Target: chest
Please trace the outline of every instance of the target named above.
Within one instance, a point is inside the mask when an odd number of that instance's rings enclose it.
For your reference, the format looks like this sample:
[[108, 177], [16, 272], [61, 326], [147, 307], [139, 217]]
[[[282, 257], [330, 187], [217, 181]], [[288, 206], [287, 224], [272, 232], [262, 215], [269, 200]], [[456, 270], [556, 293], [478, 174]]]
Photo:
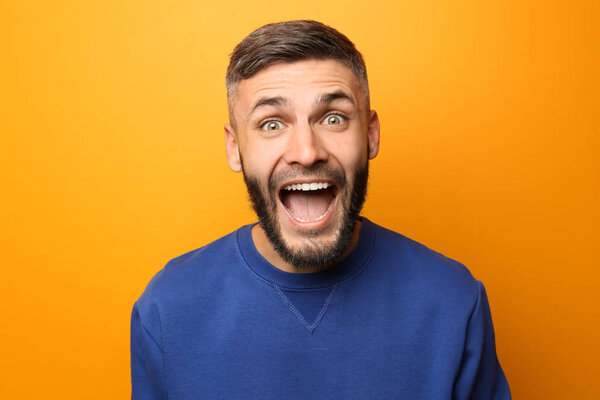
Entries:
[[455, 373], [460, 364], [464, 334], [459, 326], [440, 325], [439, 312], [432, 304], [407, 301], [400, 296], [371, 296], [369, 300], [361, 296], [352, 296], [342, 288], [311, 294], [305, 297], [268, 288], [257, 296], [233, 296], [226, 301], [219, 301], [179, 310], [163, 322], [164, 335], [165, 367], [169, 386], [178, 391], [173, 398], [193, 398], [194, 393], [211, 393], [207, 398], [405, 398], [406, 393], [415, 393], [416, 399], [433, 390], [450, 390]]

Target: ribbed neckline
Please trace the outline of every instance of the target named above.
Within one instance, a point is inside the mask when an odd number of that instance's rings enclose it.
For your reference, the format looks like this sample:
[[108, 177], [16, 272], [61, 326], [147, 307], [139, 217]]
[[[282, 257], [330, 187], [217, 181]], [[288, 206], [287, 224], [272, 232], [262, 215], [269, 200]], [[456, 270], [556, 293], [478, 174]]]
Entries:
[[261, 279], [280, 288], [297, 289], [323, 289], [355, 276], [366, 266], [373, 252], [375, 239], [375, 225], [365, 217], [360, 217], [361, 225], [358, 243], [348, 257], [338, 264], [324, 271], [312, 273], [291, 273], [280, 270], [267, 261], [257, 250], [252, 239], [251, 230], [255, 224], [242, 226], [237, 232], [237, 241], [239, 249], [249, 269]]

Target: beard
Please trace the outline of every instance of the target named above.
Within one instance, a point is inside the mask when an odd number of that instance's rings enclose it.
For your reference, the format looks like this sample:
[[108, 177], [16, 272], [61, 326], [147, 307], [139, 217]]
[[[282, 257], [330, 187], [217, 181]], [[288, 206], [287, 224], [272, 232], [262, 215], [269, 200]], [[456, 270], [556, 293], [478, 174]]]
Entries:
[[[244, 179], [252, 206], [258, 218], [259, 222], [269, 241], [282, 259], [298, 269], [305, 270], [315, 268], [324, 269], [341, 260], [347, 251], [354, 232], [359, 214], [366, 198], [369, 166], [368, 161], [354, 172], [352, 187], [348, 187], [348, 180], [343, 169], [336, 169], [318, 164], [309, 168], [297, 167], [272, 175], [266, 187], [256, 178], [243, 173]], [[295, 247], [291, 247], [282, 235], [277, 213], [277, 191], [281, 184], [288, 179], [302, 177], [302, 176], [313, 177], [320, 179], [333, 181], [338, 188], [339, 204], [342, 208], [341, 218], [336, 229], [334, 239], [329, 243], [318, 237], [324, 229], [316, 229], [303, 232], [304, 240], [302, 245]]]

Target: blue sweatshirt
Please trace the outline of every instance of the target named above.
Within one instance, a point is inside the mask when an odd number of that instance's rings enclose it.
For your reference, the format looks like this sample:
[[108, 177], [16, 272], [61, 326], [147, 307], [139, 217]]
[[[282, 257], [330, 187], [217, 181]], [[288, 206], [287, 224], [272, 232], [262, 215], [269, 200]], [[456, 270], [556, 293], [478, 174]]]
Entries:
[[251, 225], [246, 226], [210, 244], [172, 260], [151, 281], [133, 309], [131, 336], [132, 398], [136, 400], [157, 399], [181, 400], [195, 399], [510, 399], [509, 387], [496, 356], [494, 334], [489, 306], [483, 285], [473, 277], [465, 267], [403, 236], [378, 226], [363, 217], [359, 243], [350, 255], [339, 264], [323, 272], [303, 274], [286, 273], [269, 264], [256, 250], [251, 237]]

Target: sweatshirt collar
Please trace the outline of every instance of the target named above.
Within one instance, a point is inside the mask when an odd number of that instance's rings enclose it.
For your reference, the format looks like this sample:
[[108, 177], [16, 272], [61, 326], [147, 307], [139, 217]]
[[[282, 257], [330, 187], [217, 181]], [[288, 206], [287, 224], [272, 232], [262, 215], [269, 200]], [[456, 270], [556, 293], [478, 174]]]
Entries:
[[263, 281], [281, 288], [294, 289], [321, 289], [329, 287], [358, 275], [366, 266], [372, 255], [374, 249], [375, 235], [375, 225], [365, 217], [360, 217], [361, 225], [358, 244], [346, 258], [337, 264], [323, 271], [311, 273], [295, 273], [285, 272], [277, 268], [267, 261], [257, 250], [252, 239], [251, 230], [254, 224], [244, 226], [238, 230], [237, 235], [238, 246], [248, 268]]

